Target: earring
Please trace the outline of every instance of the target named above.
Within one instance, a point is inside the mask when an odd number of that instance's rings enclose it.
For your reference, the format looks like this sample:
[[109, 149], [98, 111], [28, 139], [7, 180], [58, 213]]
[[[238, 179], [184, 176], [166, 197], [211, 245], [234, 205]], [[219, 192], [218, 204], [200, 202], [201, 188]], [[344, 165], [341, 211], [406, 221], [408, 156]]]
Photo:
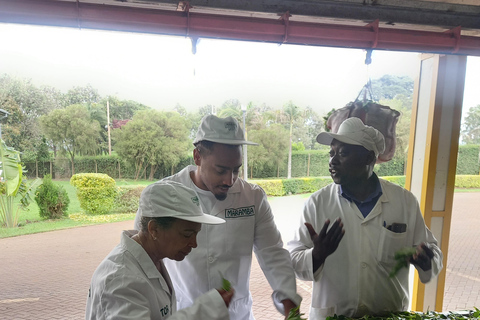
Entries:
[[152, 234], [151, 236], [154, 241], [158, 240], [157, 239], [157, 237], [154, 237]]

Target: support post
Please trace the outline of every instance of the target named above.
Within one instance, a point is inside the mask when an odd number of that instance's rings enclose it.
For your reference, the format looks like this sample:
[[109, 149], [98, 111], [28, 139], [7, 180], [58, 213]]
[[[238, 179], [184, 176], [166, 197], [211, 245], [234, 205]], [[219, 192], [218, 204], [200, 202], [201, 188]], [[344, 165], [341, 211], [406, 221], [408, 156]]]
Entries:
[[406, 186], [417, 198], [426, 223], [436, 238], [443, 253], [443, 269], [437, 278], [432, 279], [429, 283], [423, 284], [419, 281], [418, 274], [415, 273], [412, 296], [412, 310], [424, 312], [428, 310], [442, 311], [448, 252], [448, 246], [452, 212], [457, 157], [466, 67], [466, 56], [454, 55], [442, 55], [422, 54], [420, 60], [419, 80], [416, 81], [412, 110], [412, 117], [406, 182]]

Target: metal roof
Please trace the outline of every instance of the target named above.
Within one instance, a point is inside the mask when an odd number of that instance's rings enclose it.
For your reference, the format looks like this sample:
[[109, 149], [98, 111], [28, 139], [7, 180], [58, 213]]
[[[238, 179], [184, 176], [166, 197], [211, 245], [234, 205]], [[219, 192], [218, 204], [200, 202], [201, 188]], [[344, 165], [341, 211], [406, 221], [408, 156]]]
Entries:
[[0, 0], [0, 22], [60, 26], [189, 36], [194, 39], [202, 37], [341, 47], [474, 55], [480, 57], [480, 0], [293, 0], [194, 0], [190, 1], [152, 0], [139, 1], [135, 0]]

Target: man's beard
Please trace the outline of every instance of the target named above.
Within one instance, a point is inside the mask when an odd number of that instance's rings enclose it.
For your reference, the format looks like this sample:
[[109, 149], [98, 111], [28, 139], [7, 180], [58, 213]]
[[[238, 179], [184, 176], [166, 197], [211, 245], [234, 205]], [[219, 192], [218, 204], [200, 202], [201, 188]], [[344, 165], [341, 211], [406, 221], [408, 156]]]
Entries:
[[227, 194], [219, 194], [221, 195], [214, 194], [215, 198], [220, 201], [222, 201], [226, 199], [227, 198]]

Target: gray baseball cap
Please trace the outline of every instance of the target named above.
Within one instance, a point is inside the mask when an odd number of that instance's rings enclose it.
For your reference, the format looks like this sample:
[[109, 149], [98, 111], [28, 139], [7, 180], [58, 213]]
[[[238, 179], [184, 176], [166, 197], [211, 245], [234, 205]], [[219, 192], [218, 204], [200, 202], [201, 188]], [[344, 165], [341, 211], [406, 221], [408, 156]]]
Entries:
[[237, 120], [232, 117], [220, 118], [214, 115], [207, 115], [202, 120], [193, 143], [194, 144], [205, 140], [217, 143], [232, 145], [259, 145], [256, 143], [245, 140], [244, 133]]

